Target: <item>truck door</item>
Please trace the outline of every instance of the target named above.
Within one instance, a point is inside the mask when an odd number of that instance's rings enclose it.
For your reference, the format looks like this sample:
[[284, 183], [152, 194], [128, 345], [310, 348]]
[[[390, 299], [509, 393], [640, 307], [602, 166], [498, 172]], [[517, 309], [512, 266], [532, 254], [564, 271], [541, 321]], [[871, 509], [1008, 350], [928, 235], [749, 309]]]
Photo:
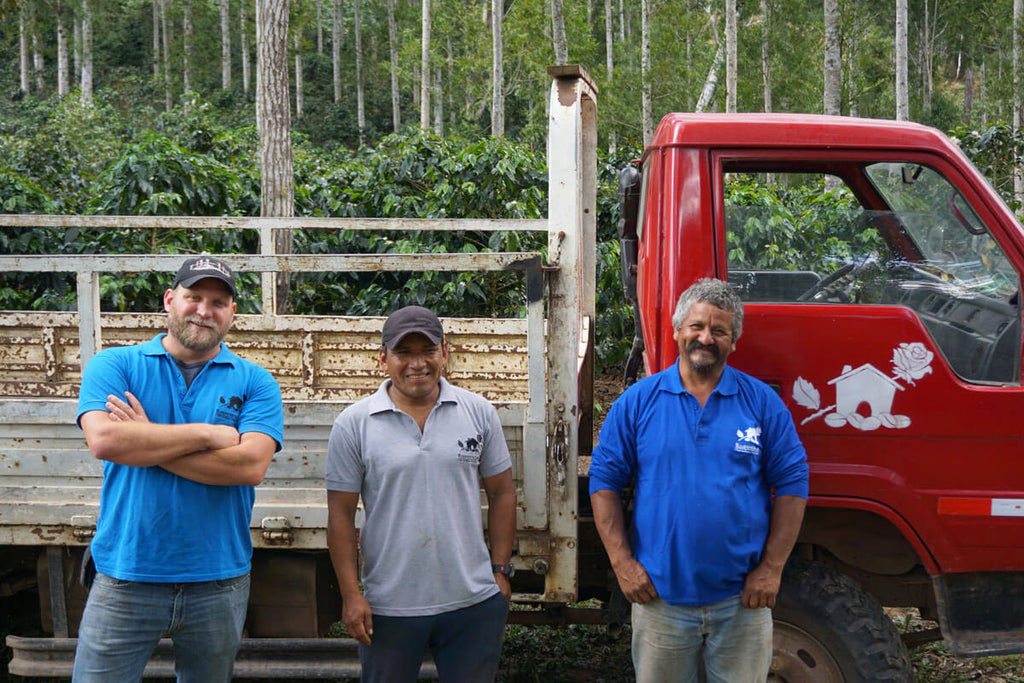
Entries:
[[[857, 507], [880, 514], [902, 530], [929, 574], [1024, 570], [1024, 446], [1019, 425], [1024, 406], [1021, 373], [1020, 229], [1001, 224], [984, 198], [954, 164], [919, 152], [881, 158], [876, 153], [850, 154], [831, 160], [767, 162], [747, 152], [711, 155], [716, 180], [718, 267], [738, 289], [747, 305], [744, 333], [730, 362], [776, 387], [791, 409], [811, 460], [812, 504]], [[895, 561], [886, 571], [907, 571]]]

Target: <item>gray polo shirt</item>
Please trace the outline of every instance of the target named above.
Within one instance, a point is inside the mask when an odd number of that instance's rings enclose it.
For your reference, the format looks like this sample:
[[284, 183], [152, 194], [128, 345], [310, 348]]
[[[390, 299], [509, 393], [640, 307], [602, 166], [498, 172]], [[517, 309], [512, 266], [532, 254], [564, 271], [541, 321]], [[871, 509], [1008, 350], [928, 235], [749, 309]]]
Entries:
[[498, 593], [482, 528], [480, 479], [502, 473], [512, 465], [497, 412], [486, 399], [442, 380], [438, 399], [421, 432], [414, 419], [397, 408], [387, 393], [389, 379], [372, 395], [346, 408], [335, 420], [329, 440], [326, 473], [326, 489], [361, 494], [366, 514], [359, 539], [363, 556], [363, 593], [375, 613], [385, 616], [422, 616], [442, 613], [474, 605]]

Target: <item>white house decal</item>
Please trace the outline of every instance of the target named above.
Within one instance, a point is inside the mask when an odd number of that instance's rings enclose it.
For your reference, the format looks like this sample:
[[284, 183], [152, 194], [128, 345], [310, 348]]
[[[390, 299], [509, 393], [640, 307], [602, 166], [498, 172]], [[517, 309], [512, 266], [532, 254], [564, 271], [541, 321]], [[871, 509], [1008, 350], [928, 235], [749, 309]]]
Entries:
[[[840, 375], [829, 381], [828, 385], [835, 385], [836, 402], [832, 405], [821, 408], [820, 393], [811, 382], [801, 377], [794, 382], [793, 399], [797, 404], [814, 412], [803, 420], [801, 425], [822, 416], [827, 425], [836, 428], [848, 425], [861, 430], [870, 431], [883, 427], [894, 429], [907, 428], [911, 423], [909, 416], [893, 414], [893, 404], [898, 393], [906, 389], [896, 380], [902, 380], [912, 385], [932, 372], [931, 363], [935, 355], [920, 342], [902, 343], [893, 350], [893, 373], [891, 377], [870, 364], [865, 364], [855, 368], [849, 365], [844, 366]], [[857, 410], [861, 405], [866, 405], [869, 412], [866, 416]]]

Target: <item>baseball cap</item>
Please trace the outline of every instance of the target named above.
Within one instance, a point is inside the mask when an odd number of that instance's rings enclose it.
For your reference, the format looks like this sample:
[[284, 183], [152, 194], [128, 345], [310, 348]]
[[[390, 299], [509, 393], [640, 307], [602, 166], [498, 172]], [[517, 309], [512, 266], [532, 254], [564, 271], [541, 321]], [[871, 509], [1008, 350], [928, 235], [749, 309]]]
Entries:
[[234, 297], [236, 293], [235, 280], [233, 272], [229, 266], [220, 260], [207, 256], [202, 256], [186, 260], [177, 272], [171, 287], [173, 289], [179, 285], [188, 288], [204, 278], [214, 278], [226, 283]]
[[408, 306], [397, 310], [388, 317], [384, 324], [382, 332], [382, 341], [384, 346], [389, 349], [394, 349], [408, 334], [417, 333], [422, 335], [434, 344], [442, 343], [444, 335], [443, 328], [440, 321], [434, 313], [428, 309], [418, 306]]

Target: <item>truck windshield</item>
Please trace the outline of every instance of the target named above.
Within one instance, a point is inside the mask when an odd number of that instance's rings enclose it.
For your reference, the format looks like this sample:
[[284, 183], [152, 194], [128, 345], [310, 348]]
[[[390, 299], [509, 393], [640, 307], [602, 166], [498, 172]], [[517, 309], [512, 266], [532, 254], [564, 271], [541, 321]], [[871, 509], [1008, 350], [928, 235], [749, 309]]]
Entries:
[[925, 165], [904, 163], [878, 163], [866, 167], [865, 171], [875, 188], [885, 199], [920, 253], [921, 261], [917, 266], [930, 269], [966, 290], [980, 292], [1008, 301], [1017, 291], [1017, 274], [972, 208], [960, 193], [941, 175]]

